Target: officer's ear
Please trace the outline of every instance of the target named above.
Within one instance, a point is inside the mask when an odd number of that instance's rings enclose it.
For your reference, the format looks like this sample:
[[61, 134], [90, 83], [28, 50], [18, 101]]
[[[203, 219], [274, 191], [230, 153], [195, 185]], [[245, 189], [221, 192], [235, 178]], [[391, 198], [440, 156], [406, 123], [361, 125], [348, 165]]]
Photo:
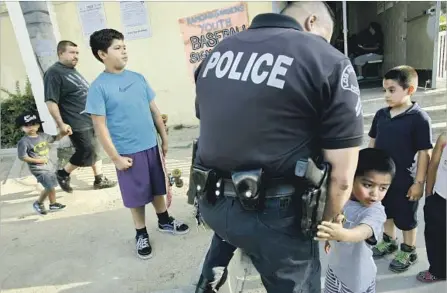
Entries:
[[307, 17], [304, 22], [304, 29], [309, 32], [313, 31], [317, 18], [315, 15], [311, 15]]

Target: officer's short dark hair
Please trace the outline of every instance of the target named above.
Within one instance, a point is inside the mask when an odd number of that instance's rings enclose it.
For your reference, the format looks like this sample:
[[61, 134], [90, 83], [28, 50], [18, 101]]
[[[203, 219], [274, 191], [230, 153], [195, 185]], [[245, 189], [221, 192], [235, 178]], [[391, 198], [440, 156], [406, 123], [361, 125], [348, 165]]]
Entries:
[[116, 30], [112, 29], [101, 29], [103, 30], [95, 31], [90, 37], [90, 45], [92, 52], [96, 59], [100, 61], [101, 62], [103, 62], [101, 58], [99, 56], [98, 51], [100, 51], [107, 52], [113, 42], [113, 40], [124, 40], [124, 35], [120, 32]]
[[396, 173], [396, 168], [395, 164], [393, 160], [385, 151], [373, 148], [366, 148], [359, 151], [359, 156], [358, 163], [356, 171], [355, 176], [364, 176], [370, 172], [376, 172], [384, 174], [390, 174], [394, 179], [395, 171]]
[[399, 84], [403, 89], [407, 89], [411, 86], [413, 86], [416, 90], [418, 83], [418, 75], [416, 71], [413, 67], [405, 65], [401, 65], [403, 66], [398, 66], [390, 70], [384, 75], [384, 79], [387, 80], [393, 80]]
[[59, 55], [65, 52], [67, 46], [77, 47], [77, 43], [76, 45], [74, 42], [67, 40], [63, 40], [59, 42], [57, 46], [57, 51], [58, 55]]
[[[325, 6], [333, 22], [335, 22], [335, 15], [333, 11], [327, 3], [326, 1], [322, 1], [322, 2]], [[288, 9], [292, 7], [294, 3], [299, 2], [297, 1], [286, 1], [286, 4], [284, 8], [280, 13], [283, 14], [285, 14]]]

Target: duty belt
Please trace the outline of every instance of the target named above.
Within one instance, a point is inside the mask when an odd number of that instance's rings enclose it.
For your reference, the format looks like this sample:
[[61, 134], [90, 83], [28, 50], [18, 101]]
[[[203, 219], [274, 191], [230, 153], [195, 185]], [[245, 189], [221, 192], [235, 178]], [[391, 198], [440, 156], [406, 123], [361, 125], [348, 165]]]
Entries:
[[[200, 166], [194, 165], [191, 173], [192, 182], [196, 187], [198, 197], [204, 198], [211, 204], [215, 204], [218, 197], [223, 195], [237, 197], [245, 210], [262, 210], [265, 198], [282, 197], [287, 195], [278, 194], [275, 190], [281, 183], [285, 184], [289, 184], [295, 187], [295, 194], [300, 197], [300, 208], [302, 212], [301, 227], [304, 234], [310, 237], [316, 236], [317, 226], [322, 220], [327, 198], [327, 192], [328, 180], [330, 172], [330, 165], [326, 163], [318, 165], [311, 159], [297, 161], [294, 180], [288, 180], [285, 178], [272, 178], [266, 177], [262, 169], [257, 169], [245, 171], [239, 171], [228, 173], [206, 168]], [[302, 184], [304, 180], [307, 184]]]
[[[296, 189], [293, 182], [290, 180], [280, 179], [272, 181], [270, 187], [269, 185], [265, 186], [265, 199], [288, 197], [292, 196]], [[228, 197], [238, 197], [236, 190], [231, 179], [222, 179], [223, 187], [223, 194], [218, 194]], [[279, 192], [283, 189], [288, 191]]]

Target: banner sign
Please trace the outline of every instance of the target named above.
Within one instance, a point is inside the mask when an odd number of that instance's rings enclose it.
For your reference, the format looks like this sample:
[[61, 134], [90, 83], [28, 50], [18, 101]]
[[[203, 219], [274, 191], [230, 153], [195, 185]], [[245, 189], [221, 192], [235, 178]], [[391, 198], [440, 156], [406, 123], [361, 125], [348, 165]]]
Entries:
[[247, 4], [243, 2], [239, 4], [225, 8], [218, 9], [179, 19], [179, 23], [184, 45], [190, 76], [193, 76], [195, 70], [199, 65], [208, 55], [212, 50], [222, 39], [235, 34], [248, 28], [248, 19]]

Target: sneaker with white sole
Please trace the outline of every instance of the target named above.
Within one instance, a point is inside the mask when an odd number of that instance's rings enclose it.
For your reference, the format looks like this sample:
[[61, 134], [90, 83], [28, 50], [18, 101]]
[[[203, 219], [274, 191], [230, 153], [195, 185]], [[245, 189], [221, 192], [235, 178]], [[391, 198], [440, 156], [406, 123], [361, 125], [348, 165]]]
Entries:
[[43, 203], [38, 203], [40, 202], [36, 201], [33, 203], [33, 207], [36, 212], [42, 215], [46, 215], [47, 213], [47, 212]]
[[64, 209], [66, 206], [66, 205], [56, 202], [57, 203], [53, 203], [49, 205], [49, 210], [52, 211], [56, 211]]
[[169, 218], [169, 222], [166, 224], [161, 224], [159, 221], [158, 226], [158, 230], [161, 232], [166, 233], [170, 233], [176, 235], [183, 235], [188, 233], [189, 231], [189, 226], [178, 220], [177, 220], [170, 216]]
[[152, 248], [149, 242], [149, 236], [146, 232], [142, 234], [136, 236], [136, 246], [137, 254], [140, 259], [150, 259], [152, 256]]

